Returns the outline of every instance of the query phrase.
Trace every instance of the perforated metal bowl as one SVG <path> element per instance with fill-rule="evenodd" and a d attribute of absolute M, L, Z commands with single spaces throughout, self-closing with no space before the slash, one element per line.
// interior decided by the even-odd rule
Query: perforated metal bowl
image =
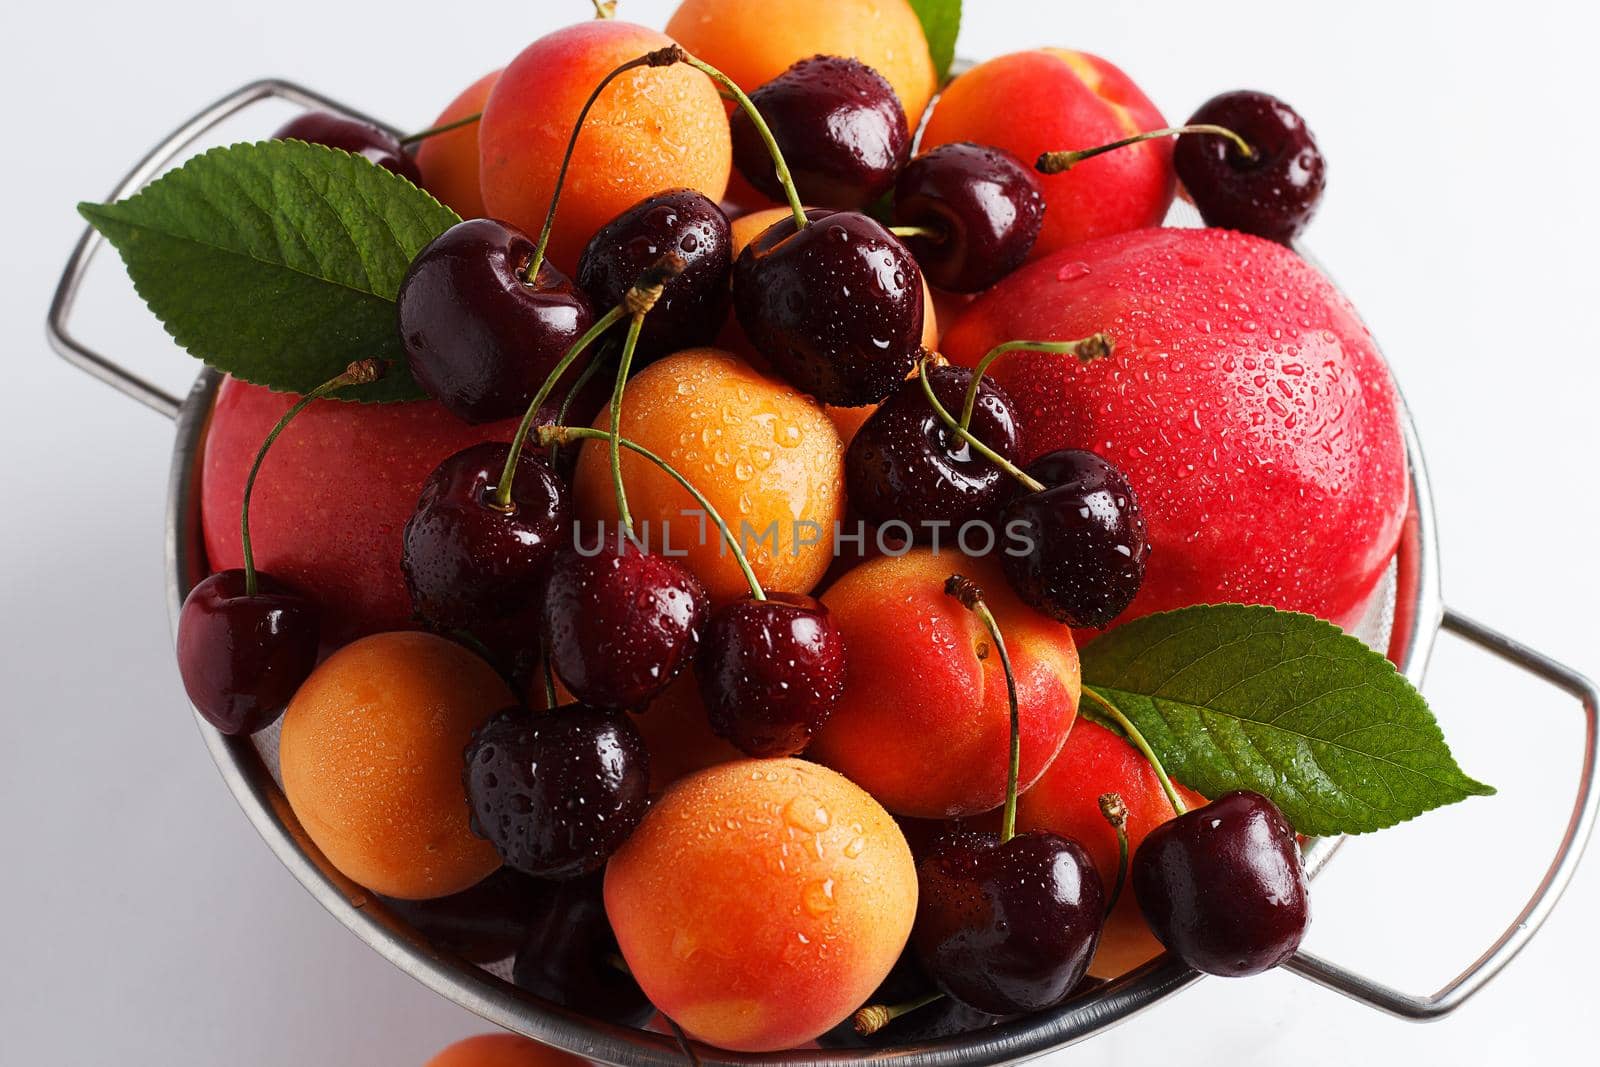
<path fill-rule="evenodd" d="M 1569 880 L 1595 819 L 1597 696 L 1594 686 L 1579 674 L 1442 606 L 1436 534 L 1426 471 L 1409 412 L 1402 412 L 1412 497 L 1401 546 L 1357 634 L 1386 653 L 1412 682 L 1420 685 L 1436 635 L 1448 630 L 1577 698 L 1587 722 L 1584 759 L 1565 835 L 1537 890 L 1502 935 L 1467 969 L 1431 996 L 1405 993 L 1303 951 L 1286 968 L 1376 1008 L 1410 1019 L 1434 1019 L 1455 1009 L 1485 985 L 1533 937 Z M 224 737 L 196 716 L 197 724 L 226 784 L 272 851 L 333 916 L 388 960 L 441 995 L 501 1026 L 590 1059 L 612 1064 L 682 1064 L 683 1052 L 672 1037 L 591 1020 L 521 991 L 505 979 L 504 968 L 483 968 L 438 950 L 367 891 L 336 872 L 306 835 L 275 780 L 275 733 L 257 739 Z M 1163 957 L 1054 1010 L 975 1034 L 881 1050 L 802 1051 L 748 1056 L 694 1045 L 696 1057 L 709 1064 L 785 1064 L 893 1063 L 907 1067 L 998 1064 L 1021 1061 L 1084 1039 L 1131 1017 L 1202 977 L 1170 957 Z M 69 326 L 80 283 L 102 239 L 86 229 L 68 262 L 49 312 L 48 330 L 53 349 L 73 364 L 177 422 L 167 521 L 168 600 L 174 625 L 185 594 L 209 572 L 200 532 L 199 497 L 200 455 L 219 376 L 203 371 L 185 398 L 176 398 L 75 339 Z M 372 119 L 292 83 L 269 80 L 247 84 L 193 117 L 151 151 L 112 192 L 116 200 L 138 191 L 216 125 L 260 101 L 275 99 Z M 1339 839 L 1317 839 L 1305 847 L 1306 866 L 1314 876 L 1337 850 Z"/>

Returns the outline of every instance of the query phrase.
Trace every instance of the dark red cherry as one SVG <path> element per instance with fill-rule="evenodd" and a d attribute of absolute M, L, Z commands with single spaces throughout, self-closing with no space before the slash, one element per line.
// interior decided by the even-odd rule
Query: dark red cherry
<path fill-rule="evenodd" d="M 686 348 L 710 344 L 720 332 L 727 315 L 732 264 L 732 241 L 729 220 L 718 205 L 693 189 L 674 189 L 649 197 L 613 219 L 590 239 L 579 261 L 577 281 L 596 307 L 608 309 L 619 304 L 640 276 L 666 254 L 675 254 L 683 260 L 684 268 L 666 284 L 643 324 L 634 357 L 636 364 Z"/>
<path fill-rule="evenodd" d="M 1106 627 L 1133 601 L 1140 587 L 1150 549 L 1143 512 L 1123 472 L 1092 452 L 1066 449 L 1044 455 L 1025 468 L 1028 473 L 1047 487 L 1039 492 L 1020 491 L 1002 510 L 997 524 L 1002 531 L 1000 556 L 1007 578 L 1019 597 L 1042 613 L 1076 627 Z"/>
<path fill-rule="evenodd" d="M 597 1019 L 624 1026 L 641 1026 L 656 1012 L 633 978 L 618 965 L 620 950 L 604 909 L 600 876 L 591 876 L 553 885 L 553 890 L 530 912 L 528 933 L 514 961 L 513 982 L 519 987 L 550 1002 Z"/>
<path fill-rule="evenodd" d="M 934 230 L 938 236 L 911 235 L 903 238 L 930 284 L 952 292 L 971 293 L 986 289 L 1021 265 L 1033 248 L 1042 224 L 1046 203 L 1036 172 L 1008 152 L 994 147 L 963 142 L 943 144 L 909 162 L 895 184 L 893 216 L 896 226 L 912 226 Z"/>
<path fill-rule="evenodd" d="M 1129 868 L 1130 884 L 1150 928 L 1160 942 L 1191 967 L 1218 976 L 1246 976 L 1274 968 L 1295 954 L 1309 924 L 1308 885 L 1294 831 L 1274 802 L 1258 793 L 1238 790 L 1165 822 L 1149 833 L 1135 853 Z"/>
<path fill-rule="evenodd" d="M 434 949 L 450 952 L 474 963 L 486 964 L 511 957 L 526 940 L 529 930 L 554 894 L 557 884 L 537 879 L 505 866 L 470 888 L 446 897 L 423 900 L 405 900 L 383 897 L 385 907 L 425 937 Z"/>
<path fill-rule="evenodd" d="M 966 831 L 953 833 L 918 864 L 919 900 L 911 941 L 924 968 L 943 991 L 980 1011 L 996 1015 L 1032 1012 L 1052 1007 L 1068 997 L 1083 977 L 1099 940 L 1105 913 L 1105 893 L 1092 859 L 1079 843 L 1049 831 L 1033 830 L 1000 844 L 998 835 Z"/>
<path fill-rule="evenodd" d="M 909 155 L 911 141 L 904 109 L 889 82 L 879 72 L 853 58 L 819 55 L 801 60 L 749 95 L 781 148 L 802 203 L 843 210 L 862 210 L 889 191 Z M 730 120 L 735 165 L 754 188 L 778 203 L 786 200 L 769 150 L 746 111 L 736 108 Z"/>
<path fill-rule="evenodd" d="M 414 159 L 395 136 L 369 123 L 323 111 L 312 111 L 298 116 L 279 128 L 272 139 L 294 139 L 340 149 L 363 157 L 421 186 L 421 173 Z"/>
<path fill-rule="evenodd" d="M 644 551 L 626 536 L 602 537 L 598 546 L 568 547 L 558 554 L 552 566 L 541 615 L 541 631 L 552 667 L 571 694 L 590 706 L 640 710 L 693 661 L 710 610 L 708 596 L 701 581 L 676 559 Z"/>
<path fill-rule="evenodd" d="M 481 422 L 521 415 L 562 356 L 595 321 L 589 298 L 546 260 L 533 278 L 526 277 L 536 244 L 513 225 L 490 219 L 472 219 L 454 225 L 418 252 L 402 281 L 396 300 L 400 335 L 412 376 L 424 390 L 463 420 Z M 574 367 L 551 394 L 547 407 L 552 414 L 580 368 Z"/>
<path fill-rule="evenodd" d="M 991 517 L 1013 492 L 1014 479 L 956 435 L 930 406 L 920 380 L 903 383 L 859 428 L 846 453 L 847 499 L 861 516 L 878 525 L 897 520 L 911 526 L 913 541 L 926 542 L 936 533 L 943 542 L 955 543 L 961 524 Z M 975 437 L 1010 461 L 1015 459 L 1019 436 L 1009 400 L 987 376 L 980 383 L 969 428 Z M 928 383 L 947 411 L 959 418 L 973 371 L 960 366 L 928 367 Z"/>
<path fill-rule="evenodd" d="M 1257 152 L 1251 159 L 1226 137 L 1202 134 L 1179 135 L 1173 157 L 1176 171 L 1207 225 L 1243 231 L 1289 244 L 1308 224 L 1317 209 L 1325 184 L 1325 160 L 1303 119 L 1283 101 L 1262 92 L 1236 91 L 1215 96 L 1194 113 L 1187 124 L 1216 124 L 1236 132 Z"/>
<path fill-rule="evenodd" d="M 401 568 L 417 616 L 443 631 L 464 630 L 486 640 L 507 627 L 522 629 L 532 644 L 538 600 L 557 549 L 571 537 L 570 506 L 566 489 L 543 456 L 527 449 L 519 455 L 509 504 L 502 508 L 496 497 L 510 445 L 486 441 L 448 457 L 425 480 L 416 509 L 402 532 Z"/>
<path fill-rule="evenodd" d="M 499 712 L 476 730 L 466 750 L 464 776 L 474 832 L 490 841 L 508 866 L 540 878 L 568 879 L 598 870 L 631 833 L 648 806 L 649 764 L 644 742 L 625 713 L 573 704 L 537 713 L 518 707 Z"/>
<path fill-rule="evenodd" d="M 942 996 L 936 1000 L 900 1015 L 875 1032 L 864 1036 L 857 1031 L 852 1017 L 816 1039 L 825 1048 L 893 1047 L 910 1043 L 954 1037 L 989 1028 L 1005 1021 L 1005 1017 L 980 1012 L 952 997 Z M 894 1008 L 920 1001 L 940 991 L 917 959 L 914 951 L 907 948 L 867 1003 Z"/>
<path fill-rule="evenodd" d="M 855 212 L 814 212 L 814 221 L 798 232 L 793 216 L 784 218 L 761 233 L 742 252 L 733 269 L 734 308 L 749 340 L 777 371 L 797 387 L 832 405 L 857 406 L 879 402 L 904 381 L 918 358 L 923 322 L 923 286 L 916 262 L 900 241 L 873 219 Z"/>
<path fill-rule="evenodd" d="M 708 623 L 696 669 L 701 693 L 713 731 L 752 757 L 790 756 L 804 749 L 841 699 L 844 685 L 845 659 L 842 634 L 825 605 L 808 595 L 768 592 L 765 601 L 744 597 L 719 609 Z"/>
<path fill-rule="evenodd" d="M 177 657 L 181 676 L 191 702 L 211 725 L 228 735 L 252 734 L 274 723 L 317 662 L 320 636 L 320 612 L 315 604 L 265 574 L 258 572 L 256 593 L 248 594 L 245 571 L 233 568 L 212 574 L 195 585 L 182 604 L 177 631 Z"/>

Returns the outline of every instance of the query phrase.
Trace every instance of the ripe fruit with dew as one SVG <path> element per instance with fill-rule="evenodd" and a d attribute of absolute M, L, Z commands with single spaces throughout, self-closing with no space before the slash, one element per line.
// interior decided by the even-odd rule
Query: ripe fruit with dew
<path fill-rule="evenodd" d="M 464 219 L 478 218 L 485 214 L 480 185 L 480 155 L 478 122 L 472 121 L 461 126 L 431 135 L 421 140 L 415 152 L 415 159 L 425 188 Z M 430 129 L 447 126 L 480 114 L 500 73 L 496 70 L 482 77 L 463 90 L 436 118 Z"/>

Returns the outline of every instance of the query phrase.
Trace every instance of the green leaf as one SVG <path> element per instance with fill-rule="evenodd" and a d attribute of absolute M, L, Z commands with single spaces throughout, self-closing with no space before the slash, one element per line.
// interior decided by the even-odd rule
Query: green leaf
<path fill-rule="evenodd" d="M 1493 789 L 1466 776 L 1456 764 L 1424 699 L 1385 657 L 1325 621 L 1264 606 L 1203 605 L 1136 619 L 1087 644 L 1082 653 L 1083 680 L 1130 718 L 1174 778 L 1210 797 L 1240 788 L 1256 790 L 1275 801 L 1298 832 L 1318 836 L 1375 831 L 1469 796 L 1493 794 Z"/>
<path fill-rule="evenodd" d="M 910 0 L 910 4 L 920 20 L 935 67 L 938 80 L 942 84 L 948 74 L 954 58 L 955 46 L 961 22 L 961 0 Z"/>
<path fill-rule="evenodd" d="M 333 377 L 356 359 L 395 360 L 384 380 L 340 395 L 368 401 L 412 400 L 423 395 L 408 373 L 399 340 L 393 299 L 412 257 L 431 239 L 460 220 L 456 214 L 410 182 L 358 155 L 297 141 L 270 141 L 212 149 L 161 177 L 130 198 L 110 204 L 81 203 L 78 210 L 118 250 L 140 295 L 180 345 L 213 367 L 269 388 L 303 393 Z"/>

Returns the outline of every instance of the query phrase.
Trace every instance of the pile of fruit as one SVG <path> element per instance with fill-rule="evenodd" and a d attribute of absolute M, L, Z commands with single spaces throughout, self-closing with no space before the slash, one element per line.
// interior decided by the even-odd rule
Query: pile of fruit
<path fill-rule="evenodd" d="M 1370 336 L 1346 300 L 1290 247 L 1323 194 L 1324 159 L 1296 112 L 1262 92 L 1225 92 L 1173 129 L 1127 75 L 1097 56 L 1045 47 L 992 59 L 946 81 L 960 4 L 895 0 L 684 0 L 663 35 L 610 12 L 540 38 L 407 139 L 330 113 L 299 116 L 270 140 L 208 151 L 125 201 L 81 208 L 119 250 L 140 292 L 182 346 L 226 374 L 209 418 L 201 482 L 205 548 L 216 572 L 194 587 L 180 613 L 177 660 L 193 704 L 228 735 L 272 729 L 287 803 L 325 859 L 449 951 L 481 964 L 514 958 L 513 980 L 532 994 L 610 1022 L 661 1025 L 731 1050 L 947 1037 L 1054 1007 L 1166 950 L 1210 974 L 1255 974 L 1293 955 L 1309 922 L 1301 836 L 1369 832 L 1489 789 L 1458 769 L 1425 703 L 1384 658 L 1338 628 L 1360 620 L 1394 555 L 1409 497 L 1396 394 Z M 1180 184 L 1209 227 L 1161 228 Z"/>

